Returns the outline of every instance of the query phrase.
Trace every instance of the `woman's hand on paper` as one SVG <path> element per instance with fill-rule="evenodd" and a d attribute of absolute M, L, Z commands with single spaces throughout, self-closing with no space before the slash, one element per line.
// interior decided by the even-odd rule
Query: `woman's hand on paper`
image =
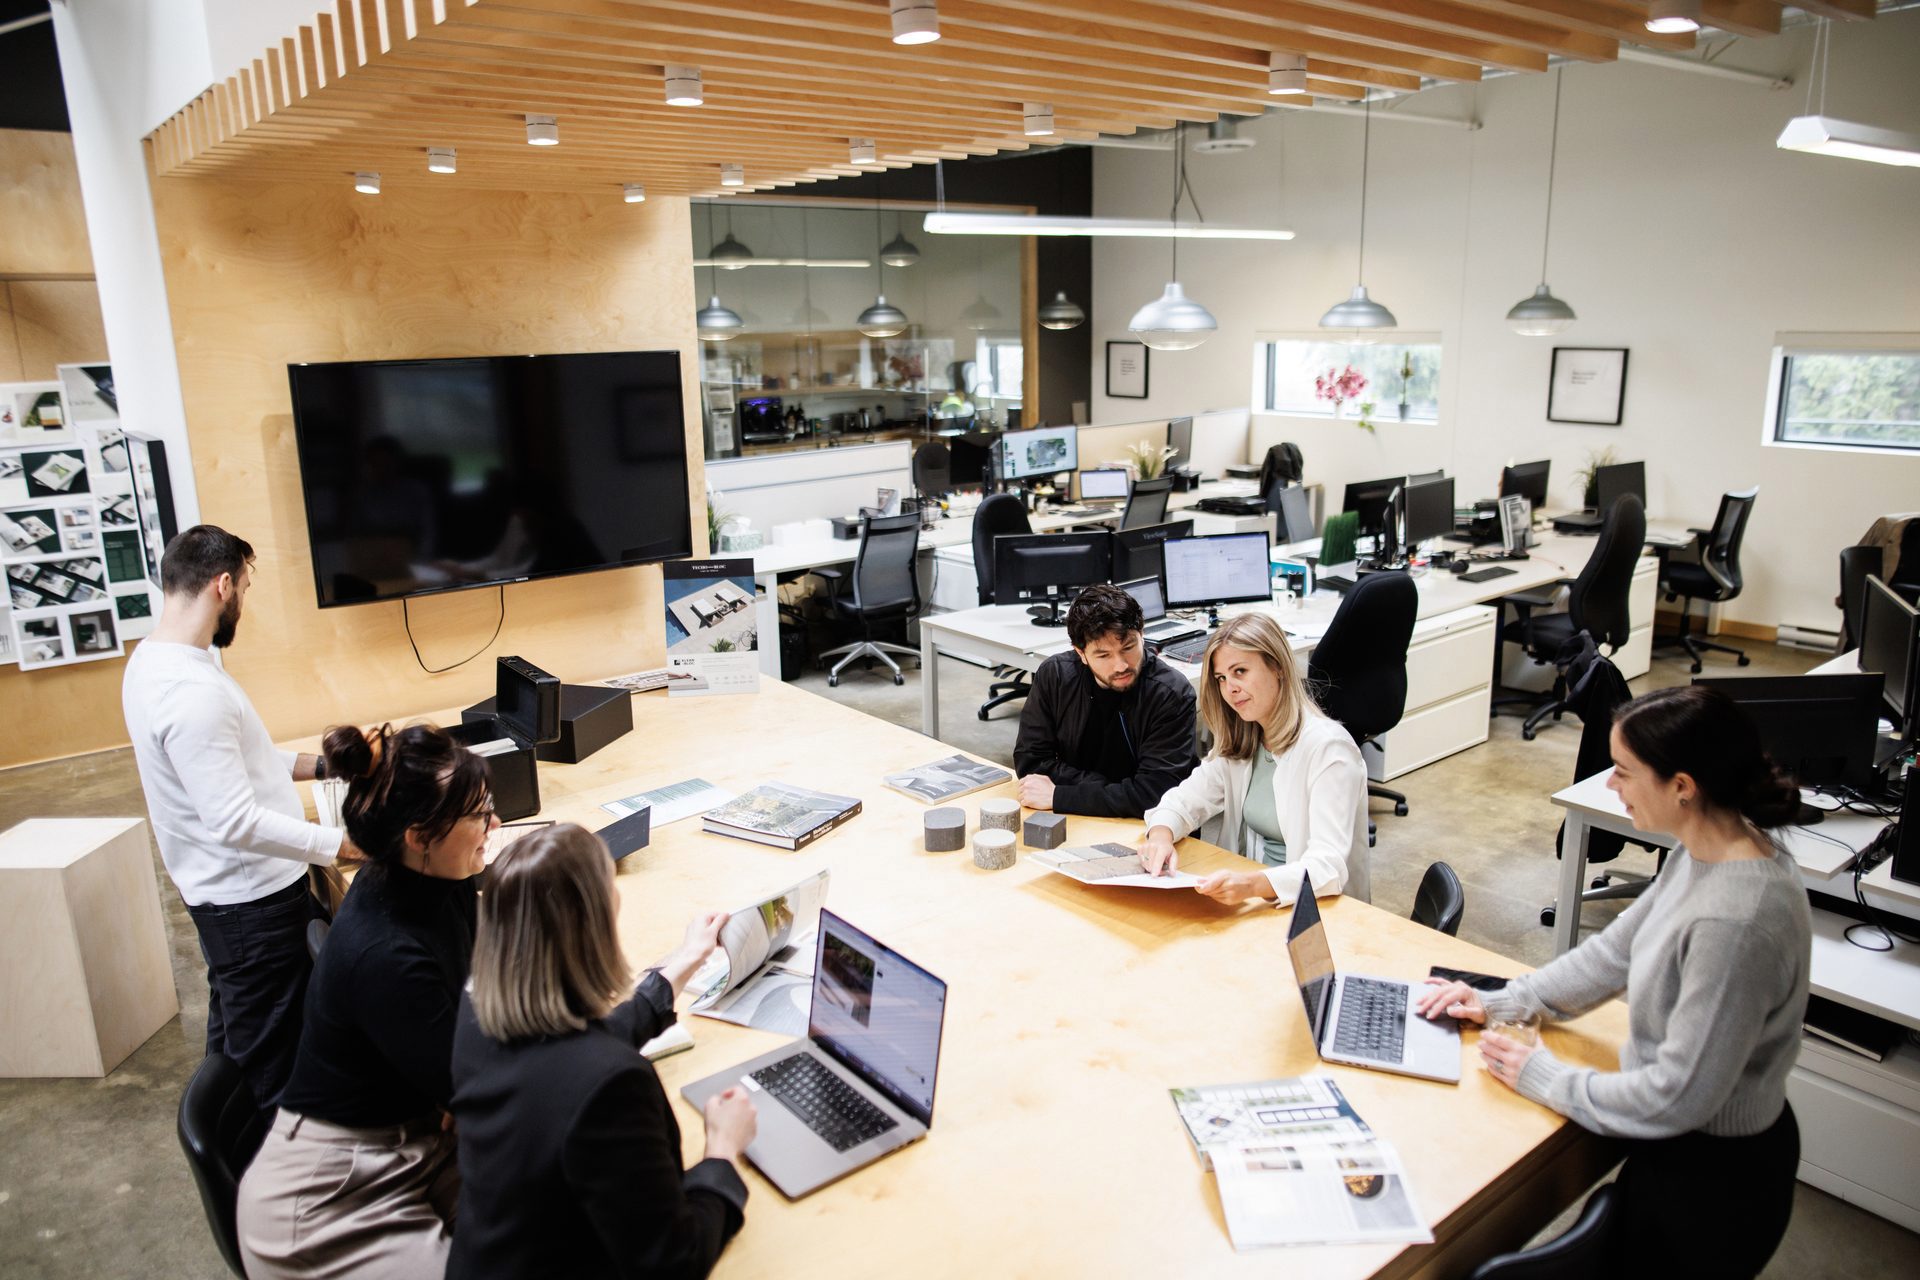
<path fill-rule="evenodd" d="M 1139 856 L 1146 873 L 1153 875 L 1171 874 L 1178 869 L 1178 856 L 1173 835 L 1169 827 L 1155 826 L 1148 831 L 1140 843 Z"/>

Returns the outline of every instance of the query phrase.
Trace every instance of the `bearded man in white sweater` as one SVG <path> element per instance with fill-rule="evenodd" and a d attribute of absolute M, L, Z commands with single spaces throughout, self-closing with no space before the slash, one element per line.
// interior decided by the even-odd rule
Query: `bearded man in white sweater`
<path fill-rule="evenodd" d="M 214 525 L 199 525 L 175 535 L 162 560 L 163 614 L 153 633 L 138 644 L 127 663 L 123 683 L 123 710 L 161 856 L 195 923 L 209 974 L 207 1053 L 222 1053 L 239 1066 L 260 1107 L 269 1108 L 287 1080 L 294 1060 L 311 963 L 304 944 L 307 925 L 320 910 L 309 888 L 309 869 L 358 856 L 343 830 L 309 823 L 294 784 L 319 776 L 316 756 L 279 751 L 244 691 L 223 669 L 217 652 L 234 640 L 252 575 L 253 549 L 247 542 Z"/>

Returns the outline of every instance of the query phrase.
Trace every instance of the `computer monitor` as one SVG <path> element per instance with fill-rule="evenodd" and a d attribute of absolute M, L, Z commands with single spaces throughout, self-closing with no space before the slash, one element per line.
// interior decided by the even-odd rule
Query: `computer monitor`
<path fill-rule="evenodd" d="M 1534 513 L 1543 510 L 1547 502 L 1551 460 L 1509 465 L 1502 469 L 1499 497 L 1515 495 L 1526 497 Z"/>
<path fill-rule="evenodd" d="M 991 438 L 971 433 L 948 441 L 950 456 L 950 481 L 957 488 L 969 488 L 983 485 L 987 477 L 991 452 Z"/>
<path fill-rule="evenodd" d="M 1316 536 L 1312 515 L 1311 496 L 1304 485 L 1291 485 L 1277 491 L 1279 537 L 1283 544 L 1305 542 Z"/>
<path fill-rule="evenodd" d="M 1409 483 L 1405 493 L 1405 542 L 1410 549 L 1424 541 L 1450 534 L 1454 527 L 1454 480 L 1442 478 L 1422 483 Z"/>
<path fill-rule="evenodd" d="M 1190 416 L 1170 420 L 1168 424 L 1167 444 L 1176 450 L 1166 463 L 1167 471 L 1188 465 L 1192 455 L 1192 442 L 1193 420 Z"/>
<path fill-rule="evenodd" d="M 1057 604 L 1071 600 L 1084 586 L 1109 582 L 1112 557 L 1112 535 L 1105 529 L 1087 532 L 999 535 L 994 541 L 995 604 L 1041 604 L 1052 606 L 1035 620 L 1040 625 L 1063 625 Z"/>
<path fill-rule="evenodd" d="M 1429 483 L 1445 478 L 1445 471 L 1442 469 L 1424 473 L 1410 473 L 1406 482 L 1411 486 Z"/>
<path fill-rule="evenodd" d="M 1265 531 L 1169 539 L 1164 549 L 1164 575 L 1167 607 L 1175 609 L 1272 600 L 1272 573 L 1269 536 Z"/>
<path fill-rule="evenodd" d="M 1595 472 L 1597 503 L 1596 510 L 1601 513 L 1611 510 L 1614 500 L 1623 495 L 1630 493 L 1637 497 L 1644 508 L 1646 504 L 1645 462 L 1637 461 L 1596 467 Z"/>
<path fill-rule="evenodd" d="M 1864 793 L 1876 790 L 1875 751 L 1884 678 L 1878 673 L 1767 677 L 1695 677 L 1693 684 L 1718 689 L 1739 704 L 1754 721 L 1768 755 L 1804 786 L 1845 786 Z"/>
<path fill-rule="evenodd" d="M 1192 535 L 1193 519 L 1185 519 L 1118 531 L 1113 534 L 1113 558 L 1112 571 L 1114 582 L 1125 582 L 1149 576 L 1164 578 L 1164 546 L 1170 538 L 1186 538 Z"/>
<path fill-rule="evenodd" d="M 1384 530 L 1386 507 L 1395 490 L 1404 488 L 1407 477 L 1397 476 L 1368 481 L 1349 483 L 1345 488 L 1343 511 L 1357 513 L 1359 517 L 1358 535 L 1380 535 Z"/>
<path fill-rule="evenodd" d="M 1903 735 L 1912 736 L 1916 684 L 1920 682 L 1920 611 L 1877 576 L 1867 577 L 1861 619 L 1858 665 L 1862 672 L 1879 672 L 1884 676 L 1883 702 Z"/>
<path fill-rule="evenodd" d="M 1078 428 L 1068 426 L 1040 428 L 1026 431 L 1008 431 L 1002 435 L 1003 478 L 1013 480 L 1049 476 L 1078 469 L 1077 444 Z"/>
<path fill-rule="evenodd" d="M 1131 474 L 1125 467 L 1087 469 L 1079 473 L 1080 493 L 1081 500 L 1125 500 L 1131 491 Z"/>

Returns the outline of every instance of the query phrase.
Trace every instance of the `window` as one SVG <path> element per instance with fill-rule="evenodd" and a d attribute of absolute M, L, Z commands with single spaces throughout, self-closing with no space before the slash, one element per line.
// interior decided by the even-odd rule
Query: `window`
<path fill-rule="evenodd" d="M 981 339 L 980 349 L 984 357 L 982 373 L 977 390 L 979 396 L 1018 400 L 1023 394 L 1023 349 L 1020 339 Z"/>
<path fill-rule="evenodd" d="M 1278 339 L 1265 344 L 1266 389 L 1264 406 L 1268 412 L 1358 420 L 1364 413 L 1375 421 L 1437 422 L 1441 345 L 1436 342 L 1361 344 L 1300 339 Z M 1316 378 L 1343 373 L 1350 366 L 1365 383 L 1359 394 L 1338 405 L 1316 393 Z"/>
<path fill-rule="evenodd" d="M 1774 378 L 1777 391 L 1772 403 L 1772 438 L 1778 442 L 1847 446 L 1920 452 L 1920 350 L 1824 350 L 1784 347 L 1776 349 Z"/>

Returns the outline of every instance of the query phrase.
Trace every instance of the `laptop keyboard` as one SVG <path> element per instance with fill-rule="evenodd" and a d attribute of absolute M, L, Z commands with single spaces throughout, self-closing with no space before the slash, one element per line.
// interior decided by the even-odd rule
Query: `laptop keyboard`
<path fill-rule="evenodd" d="M 1404 1057 L 1405 1024 L 1410 989 L 1404 984 L 1348 976 L 1342 980 L 1342 995 L 1332 1047 L 1336 1054 L 1399 1063 Z"/>
<path fill-rule="evenodd" d="M 768 1093 L 780 1101 L 838 1153 L 846 1151 L 895 1127 L 898 1123 L 864 1098 L 845 1080 L 810 1055 L 800 1052 L 753 1072 L 751 1077 Z"/>
<path fill-rule="evenodd" d="M 1201 660 L 1208 642 L 1208 636 L 1203 634 L 1165 646 L 1159 651 L 1163 657 L 1189 665 L 1196 664 Z"/>

